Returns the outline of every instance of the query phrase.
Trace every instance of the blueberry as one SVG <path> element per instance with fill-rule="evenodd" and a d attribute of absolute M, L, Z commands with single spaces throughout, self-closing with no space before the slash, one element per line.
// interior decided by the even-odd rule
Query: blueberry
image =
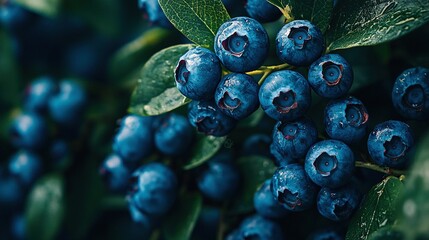
<path fill-rule="evenodd" d="M 238 120 L 244 119 L 258 109 L 259 105 L 259 101 L 258 96 L 259 86 L 254 79 L 250 76 L 246 74 L 238 73 L 232 73 L 223 77 L 216 89 L 215 96 L 215 101 L 217 105 L 222 112 L 228 116 Z"/>
<path fill-rule="evenodd" d="M 129 202 L 128 203 L 128 207 L 132 220 L 137 223 L 145 227 L 145 230 L 149 231 L 152 229 L 153 225 L 153 217 L 152 217 L 141 211 L 139 209 L 135 204 L 135 203 L 131 201 Z"/>
<path fill-rule="evenodd" d="M 357 208 L 359 204 L 359 192 L 353 184 L 350 184 L 345 186 L 338 188 L 333 189 L 326 187 L 321 188 L 317 198 L 317 207 L 320 214 L 326 218 L 335 221 L 343 221 L 349 219 L 351 215 Z"/>
<path fill-rule="evenodd" d="M 238 189 L 240 180 L 239 172 L 237 168 L 230 162 L 224 161 L 220 161 L 216 159 L 211 159 L 206 165 L 202 166 L 201 170 L 200 170 L 196 179 L 199 190 L 208 198 L 215 201 L 222 201 L 230 199 L 234 195 Z"/>
<path fill-rule="evenodd" d="M 51 145 L 49 153 L 54 162 L 58 163 L 60 162 L 70 154 L 70 149 L 66 141 L 65 141 L 61 139 L 56 139 Z"/>
<path fill-rule="evenodd" d="M 219 60 L 215 54 L 209 50 L 201 47 L 197 47 L 190 50 L 180 57 L 175 69 L 175 79 L 178 90 L 187 97 L 194 100 L 208 100 L 212 99 L 217 86 L 221 78 L 222 72 Z"/>
<path fill-rule="evenodd" d="M 308 119 L 301 119 L 294 122 L 277 122 L 274 127 L 272 136 L 273 140 L 270 147 L 271 152 L 276 159 L 278 165 L 282 166 L 290 163 L 295 162 L 299 159 L 304 158 L 309 148 L 317 141 L 318 135 L 316 127 L 312 121 Z"/>
<path fill-rule="evenodd" d="M 111 153 L 104 161 L 101 166 L 99 171 L 104 181 L 108 187 L 111 191 L 120 192 L 126 189 L 128 185 L 130 176 L 130 172 L 128 168 L 124 163 L 122 159 L 117 155 Z"/>
<path fill-rule="evenodd" d="M 276 42 L 276 47 L 277 55 L 281 61 L 296 66 L 307 66 L 319 58 L 322 54 L 325 48 L 323 35 L 319 28 L 318 28 L 310 22 L 305 20 L 296 20 L 284 25 L 277 35 Z"/>
<path fill-rule="evenodd" d="M 266 134 L 262 134 L 258 133 L 257 134 L 253 134 L 246 138 L 243 143 L 242 148 L 241 155 L 246 156 L 257 155 L 262 156 L 271 157 L 270 153 L 269 148 L 270 145 L 272 140 L 270 136 Z"/>
<path fill-rule="evenodd" d="M 404 167 L 408 160 L 408 153 L 414 144 L 414 140 L 409 126 L 401 121 L 390 120 L 379 124 L 375 126 L 374 130 L 369 134 L 367 145 L 369 153 L 373 161 L 379 165 L 383 166 L 392 167 Z"/>
<path fill-rule="evenodd" d="M 28 151 L 20 151 L 12 156 L 9 160 L 9 172 L 20 181 L 23 185 L 28 186 L 32 184 L 37 178 L 41 174 L 42 168 L 42 163 L 40 158 L 36 155 Z"/>
<path fill-rule="evenodd" d="M 257 213 L 264 217 L 269 218 L 281 218 L 285 216 L 288 212 L 274 197 L 271 190 L 271 179 L 267 179 L 263 184 L 255 193 L 253 199 L 255 209 Z"/>
<path fill-rule="evenodd" d="M 392 96 L 392 101 L 395 108 L 397 112 L 406 118 L 420 120 L 429 119 L 429 69 L 421 67 L 407 69 L 403 72 L 397 77 L 393 87 Z"/>
<path fill-rule="evenodd" d="M 355 166 L 354 155 L 350 148 L 343 142 L 336 140 L 324 140 L 313 145 L 309 150 L 306 156 L 305 163 L 305 170 L 311 180 L 318 185 L 324 187 L 336 188 L 346 184 L 351 177 Z"/>
<path fill-rule="evenodd" d="M 225 239 L 226 240 L 243 240 L 243 237 L 242 239 L 241 233 L 239 229 L 235 229 L 227 235 Z"/>
<path fill-rule="evenodd" d="M 57 91 L 57 87 L 55 83 L 52 78 L 45 76 L 36 79 L 30 83 L 26 89 L 25 94 L 24 105 L 26 110 L 32 112 L 41 113 L 47 110 L 50 97 L 54 95 Z"/>
<path fill-rule="evenodd" d="M 224 136 L 228 134 L 235 128 L 236 124 L 236 120 L 224 114 L 216 105 L 213 101 L 192 101 L 189 105 L 188 118 L 191 124 L 196 127 L 198 131 L 204 133 L 208 135 L 219 136 Z"/>
<path fill-rule="evenodd" d="M 318 230 L 314 232 L 308 236 L 307 240 L 344 240 L 345 238 L 345 236 L 344 236 L 340 233 L 339 232 L 332 229 L 327 228 L 327 229 Z"/>
<path fill-rule="evenodd" d="M 263 63 L 268 54 L 269 46 L 269 39 L 266 31 L 260 23 L 252 18 L 244 17 L 237 17 L 229 20 L 220 26 L 215 37 L 214 49 L 217 56 L 226 68 L 234 72 L 246 72 L 259 68 Z"/>
<path fill-rule="evenodd" d="M 296 164 L 288 164 L 290 165 L 283 166 L 277 169 L 274 174 L 271 181 L 271 190 L 273 194 L 275 199 L 279 202 L 287 209 L 291 211 L 302 211 L 308 209 L 313 206 L 315 202 L 318 188 L 308 177 L 305 172 L 303 166 Z"/>
<path fill-rule="evenodd" d="M 284 236 L 281 227 L 278 223 L 271 220 L 263 217 L 259 215 L 253 215 L 243 220 L 239 228 L 240 233 L 240 237 L 236 239 L 240 239 L 245 240 L 250 239 L 273 240 L 280 240 L 284 239 Z"/>
<path fill-rule="evenodd" d="M 53 120 L 62 125 L 66 125 L 68 126 L 76 124 L 81 118 L 85 107 L 86 99 L 86 92 L 76 81 L 72 80 L 62 80 L 59 85 L 59 89 L 58 93 L 51 97 L 49 101 L 49 106 L 50 114 Z"/>
<path fill-rule="evenodd" d="M 178 181 L 176 176 L 172 170 L 166 166 L 160 163 L 148 163 L 137 169 L 132 175 L 131 180 L 132 184 L 129 196 L 130 201 L 134 204 L 139 211 L 150 216 L 162 216 L 168 212 L 175 202 L 178 189 Z"/>
<path fill-rule="evenodd" d="M 13 239 L 18 240 L 22 240 L 27 239 L 26 236 L 26 219 L 24 214 L 22 212 L 21 214 L 17 214 L 12 218 L 11 225 L 11 233 L 13 237 Z"/>
<path fill-rule="evenodd" d="M 11 176 L 0 176 L 0 207 L 7 206 L 7 207 L 14 206 L 15 206 L 20 203 L 23 199 L 24 193 L 23 195 L 23 190 L 21 184 L 17 181 L 19 180 Z"/>
<path fill-rule="evenodd" d="M 267 115 L 276 120 L 285 121 L 292 121 L 297 119 L 305 114 L 311 105 L 311 92 L 310 87 L 306 79 L 302 75 L 297 72 L 289 70 L 283 70 L 272 73 L 266 78 L 259 91 L 259 100 L 262 108 Z"/>
<path fill-rule="evenodd" d="M 144 16 L 148 18 L 150 22 L 163 27 L 169 28 L 173 27 L 165 15 L 158 2 L 158 0 L 138 0 L 138 5 L 140 9 L 141 10 L 145 13 L 147 14 Z"/>
<path fill-rule="evenodd" d="M 188 151 L 192 143 L 193 138 L 194 134 L 194 130 L 186 117 L 176 114 L 168 114 L 163 120 L 159 128 L 155 132 L 155 145 L 160 152 L 166 155 L 179 155 L 183 154 Z"/>
<path fill-rule="evenodd" d="M 6 1 L 2 1 L 0 4 L 0 24 L 8 29 L 14 33 L 21 33 L 21 31 L 25 31 L 27 27 L 33 23 L 35 19 L 36 15 L 20 5 L 15 3 L 15 1 L 10 0 Z"/>
<path fill-rule="evenodd" d="M 265 0 L 247 0 L 246 3 L 245 8 L 249 16 L 262 23 L 267 22 L 271 22 L 276 20 L 280 18 L 281 14 L 280 10 L 277 7 Z"/>
<path fill-rule="evenodd" d="M 327 105 L 325 109 L 324 123 L 326 132 L 331 138 L 335 139 L 340 140 L 348 144 L 355 143 L 359 141 L 365 136 L 367 127 L 368 117 L 368 113 L 365 107 L 361 101 L 353 97 L 348 97 L 343 99 L 334 100 Z"/>
<path fill-rule="evenodd" d="M 313 90 L 319 95 L 323 97 L 330 98 L 337 98 L 346 95 L 352 85 L 353 81 L 353 72 L 351 67 L 347 61 L 341 56 L 337 54 L 328 54 L 321 57 L 316 61 L 312 63 L 309 69 L 308 76 L 308 80 Z"/>
<path fill-rule="evenodd" d="M 115 136 L 113 142 L 113 151 L 117 154 L 128 164 L 134 164 L 143 158 L 148 157 L 153 151 L 153 144 L 154 146 L 152 123 L 153 119 L 149 117 L 143 117 L 135 115 L 126 115 L 121 121 L 120 128 L 118 132 Z"/>
<path fill-rule="evenodd" d="M 40 116 L 36 114 L 32 113 L 23 113 L 14 119 L 10 128 L 11 143 L 15 146 L 21 148 L 33 150 L 41 148 L 47 140 L 48 130 L 45 120 Z"/>

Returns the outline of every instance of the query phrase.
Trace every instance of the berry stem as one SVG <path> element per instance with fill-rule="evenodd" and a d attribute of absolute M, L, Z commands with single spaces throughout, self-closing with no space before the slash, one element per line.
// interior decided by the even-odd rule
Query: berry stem
<path fill-rule="evenodd" d="M 247 72 L 245 73 L 248 75 L 261 75 L 262 73 L 262 76 L 258 82 L 259 86 L 260 85 L 264 82 L 265 79 L 271 72 L 285 69 L 289 69 L 293 67 L 292 66 L 286 63 L 283 64 L 270 66 L 262 66 L 258 69 L 253 71 Z"/>
<path fill-rule="evenodd" d="M 372 163 L 359 161 L 356 161 L 355 164 L 356 167 L 366 168 L 369 169 L 383 173 L 390 175 L 399 176 L 405 175 L 406 173 L 406 171 L 394 169 L 387 167 L 382 167 Z"/>

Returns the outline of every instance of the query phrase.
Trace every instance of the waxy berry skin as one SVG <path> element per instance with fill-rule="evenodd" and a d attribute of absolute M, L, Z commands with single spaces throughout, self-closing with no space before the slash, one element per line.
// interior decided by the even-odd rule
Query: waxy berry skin
<path fill-rule="evenodd" d="M 280 10 L 277 7 L 265 0 L 247 0 L 246 3 L 245 8 L 249 16 L 262 23 L 271 22 L 276 20 L 280 18 L 281 14 Z"/>
<path fill-rule="evenodd" d="M 13 121 L 11 126 L 9 130 L 12 144 L 16 147 L 21 148 L 32 150 L 40 149 L 46 143 L 48 135 L 48 128 L 44 118 L 36 114 L 30 113 L 25 113 L 16 117 Z"/>
<path fill-rule="evenodd" d="M 174 113 L 168 115 L 163 119 L 161 124 L 155 132 L 155 145 L 160 152 L 166 155 L 175 156 L 183 154 L 190 148 L 194 135 L 194 129 L 186 117 Z"/>
<path fill-rule="evenodd" d="M 353 72 L 351 67 L 347 61 L 340 55 L 336 54 L 328 54 L 321 57 L 317 60 L 311 64 L 308 74 L 308 80 L 313 90 L 320 96 L 327 98 L 338 98 L 347 94 L 352 85 L 353 81 Z"/>
<path fill-rule="evenodd" d="M 283 231 L 280 225 L 276 222 L 272 220 L 268 219 L 256 214 L 248 217 L 242 221 L 241 225 L 240 223 L 238 238 L 236 239 L 259 239 L 280 240 L 284 239 Z"/>
<path fill-rule="evenodd" d="M 155 162 L 146 164 L 137 169 L 132 175 L 131 178 L 132 185 L 129 195 L 129 201 L 132 201 L 135 206 L 143 213 L 152 216 L 161 216 L 167 213 L 173 205 L 177 196 L 178 186 L 178 181 L 174 172 L 169 168 L 163 164 Z"/>
<path fill-rule="evenodd" d="M 409 159 L 407 155 L 413 146 L 414 142 L 410 127 L 406 124 L 400 121 L 390 120 L 375 126 L 374 130 L 369 135 L 367 143 L 368 151 L 373 161 L 380 166 L 395 167 L 403 167 L 407 163 Z"/>
<path fill-rule="evenodd" d="M 215 96 L 215 101 L 217 105 L 222 112 L 228 116 L 238 120 L 244 119 L 254 112 L 259 106 L 259 101 L 258 96 L 259 86 L 255 80 L 250 76 L 246 74 L 238 73 L 232 73 L 223 77 L 216 89 Z"/>
<path fill-rule="evenodd" d="M 46 111 L 48 107 L 49 98 L 54 95 L 57 90 L 57 86 L 52 78 L 46 76 L 42 77 L 36 79 L 30 83 L 27 87 L 25 91 L 24 104 L 26 110 L 32 112 L 38 113 L 42 113 Z"/>
<path fill-rule="evenodd" d="M 324 187 L 320 190 L 317 199 L 317 207 L 320 214 L 326 218 L 335 221 L 343 221 L 349 219 L 352 214 L 358 207 L 360 198 L 359 193 L 355 186 L 352 184 L 351 184 L 338 188 L 333 189 Z"/>
<path fill-rule="evenodd" d="M 276 159 L 277 165 L 281 166 L 286 165 L 290 163 L 296 162 L 300 159 L 305 157 L 308 150 L 313 144 L 317 141 L 318 135 L 316 127 L 312 121 L 308 119 L 301 119 L 294 122 L 277 122 L 273 130 L 272 136 L 273 140 L 270 147 L 271 152 Z"/>
<path fill-rule="evenodd" d="M 422 120 L 429 119 L 429 69 L 421 67 L 407 69 L 403 72 L 397 77 L 393 87 L 392 94 L 392 101 L 395 108 L 398 113 L 405 118 L 409 119 Z"/>
<path fill-rule="evenodd" d="M 307 175 L 304 170 L 303 166 L 296 164 L 288 164 L 290 165 L 283 166 L 277 169 L 274 174 L 271 181 L 271 190 L 273 194 L 275 199 L 280 203 L 287 209 L 291 211 L 302 211 L 311 208 L 315 202 L 317 194 L 318 188 L 311 180 Z"/>
<path fill-rule="evenodd" d="M 259 100 L 262 108 L 268 116 L 276 120 L 283 121 L 293 121 L 303 116 L 308 110 L 311 104 L 311 91 L 307 80 L 302 75 L 297 72 L 289 70 L 282 70 L 270 74 L 261 86 L 259 92 Z"/>
<path fill-rule="evenodd" d="M 308 66 L 321 56 L 325 48 L 323 35 L 319 28 L 318 28 L 310 22 L 305 20 L 296 20 L 284 25 L 277 35 L 276 42 L 276 47 L 277 55 L 281 61 L 294 66 Z"/>
<path fill-rule="evenodd" d="M 126 189 L 128 185 L 130 176 L 131 175 L 130 171 L 121 158 L 117 155 L 111 153 L 104 161 L 101 166 L 99 171 L 101 176 L 102 176 L 104 181 L 110 190 L 116 192 L 120 192 Z"/>
<path fill-rule="evenodd" d="M 12 156 L 9 160 L 9 170 L 10 174 L 19 180 L 19 182 L 25 186 L 29 186 L 37 180 L 42 171 L 42 162 L 40 158 L 35 154 L 31 152 L 21 150 Z"/>
<path fill-rule="evenodd" d="M 180 57 L 180 58 L 175 69 L 175 79 L 178 90 L 185 96 L 194 100 L 211 100 L 218 85 L 222 75 L 220 62 L 216 55 L 208 49 L 200 47 L 197 47 L 190 50 Z"/>
<path fill-rule="evenodd" d="M 117 133 L 114 138 L 112 148 L 114 152 L 120 156 L 127 165 L 129 164 L 133 165 L 143 158 L 147 157 L 152 153 L 154 149 L 153 130 L 153 123 L 154 119 L 150 117 L 143 117 L 135 115 L 127 115 L 121 120 L 120 127 Z"/>
<path fill-rule="evenodd" d="M 284 217 L 288 212 L 274 197 L 271 190 L 271 179 L 267 179 L 259 189 L 255 193 L 253 199 L 255 211 L 262 216 L 267 218 L 271 218 L 275 219 Z"/>
<path fill-rule="evenodd" d="M 218 30 L 215 37 L 214 48 L 216 54 L 225 67 L 229 70 L 235 72 L 245 72 L 254 70 L 260 67 L 263 63 L 268 54 L 269 46 L 269 41 L 267 33 L 263 26 L 257 21 L 248 17 L 237 17 L 229 20 L 221 25 Z"/>
<path fill-rule="evenodd" d="M 191 124 L 192 125 L 197 128 L 198 131 L 208 135 L 217 136 L 224 136 L 228 134 L 236 127 L 237 121 L 234 119 L 224 114 L 217 106 L 213 101 L 193 101 L 189 104 L 188 111 L 188 118 Z"/>
<path fill-rule="evenodd" d="M 158 2 L 158 0 L 138 0 L 138 6 L 140 10 L 146 13 L 145 17 L 147 17 L 150 22 L 157 25 L 167 28 L 172 28 L 171 24 L 165 15 Z"/>
<path fill-rule="evenodd" d="M 336 140 L 324 140 L 313 145 L 309 150 L 306 156 L 305 163 L 305 170 L 310 179 L 319 186 L 332 188 L 336 188 L 345 185 L 350 179 L 353 173 L 355 166 L 355 162 L 353 153 L 349 147 L 343 142 Z"/>
<path fill-rule="evenodd" d="M 224 158 L 213 158 L 200 170 L 198 175 L 196 179 L 198 188 L 202 192 L 204 196 L 214 201 L 224 201 L 229 199 L 235 194 L 239 187 L 240 180 L 240 176 L 237 168 L 229 161 L 221 160 Z"/>
<path fill-rule="evenodd" d="M 326 132 L 330 138 L 343 141 L 348 144 L 356 143 L 363 139 L 366 134 L 368 119 L 368 113 L 366 108 L 362 102 L 358 99 L 353 97 L 349 97 L 341 99 L 333 100 L 326 106 L 324 115 L 324 123 Z"/>

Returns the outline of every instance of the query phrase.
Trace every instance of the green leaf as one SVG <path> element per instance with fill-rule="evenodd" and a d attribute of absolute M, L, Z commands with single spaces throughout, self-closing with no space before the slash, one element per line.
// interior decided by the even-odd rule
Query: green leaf
<path fill-rule="evenodd" d="M 419 239 L 418 236 L 429 236 L 429 157 L 429 132 L 427 132 L 425 136 L 417 147 L 414 161 L 409 174 L 405 179 L 405 188 L 400 207 L 400 226 L 407 239 Z"/>
<path fill-rule="evenodd" d="M 241 186 L 239 191 L 233 201 L 229 211 L 230 214 L 239 214 L 251 212 L 253 208 L 253 197 L 255 192 L 265 180 L 270 179 L 277 168 L 274 164 L 272 160 L 264 157 L 258 156 L 249 156 L 247 157 L 243 157 L 238 159 L 236 163 L 241 175 Z"/>
<path fill-rule="evenodd" d="M 15 0 L 15 2 L 31 10 L 40 14 L 52 17 L 58 14 L 59 11 L 61 6 L 62 1 L 60 0 Z"/>
<path fill-rule="evenodd" d="M 212 157 L 221 148 L 224 143 L 226 139 L 226 137 L 217 137 L 206 135 L 199 134 L 197 138 L 197 141 L 192 150 L 191 157 L 189 161 L 182 167 L 186 170 L 192 169 L 204 163 Z"/>
<path fill-rule="evenodd" d="M 398 200 L 403 190 L 403 184 L 397 177 L 388 177 L 380 183 L 374 186 L 368 193 L 362 201 L 361 205 L 357 212 L 353 216 L 350 222 L 347 234 L 346 239 L 354 240 L 363 239 L 361 240 L 367 239 L 369 235 L 382 227 L 392 225 L 396 219 L 397 216 L 396 211 Z"/>
<path fill-rule="evenodd" d="M 144 31 L 143 34 L 136 39 L 119 49 L 112 58 L 110 62 L 109 74 L 111 79 L 116 83 L 125 79 L 130 79 L 134 72 L 139 72 L 142 65 L 154 54 L 162 49 L 171 45 L 176 42 L 178 39 L 173 31 L 164 28 L 156 27 Z"/>
<path fill-rule="evenodd" d="M 131 105 L 129 110 L 131 113 L 143 115 L 158 115 L 175 109 L 189 102 L 190 100 L 183 96 L 176 88 L 174 77 L 174 69 L 180 57 L 194 46 L 190 44 L 183 44 L 170 47 L 160 51 L 151 57 L 146 63 L 141 71 L 141 74 L 131 98 Z"/>
<path fill-rule="evenodd" d="M 222 0 L 177 0 L 173 1 L 169 0 L 159 0 L 159 3 L 165 14 L 172 24 L 190 40 L 197 44 L 207 48 L 213 48 L 214 42 L 214 38 L 220 25 L 230 19 L 227 11 L 221 1 Z"/>
<path fill-rule="evenodd" d="M 329 25 L 333 8 L 333 0 L 267 0 L 271 3 L 276 6 L 282 11 L 285 16 L 292 15 L 291 17 L 295 20 L 299 20 L 303 19 L 311 22 L 320 28 L 322 32 L 326 31 Z"/>
<path fill-rule="evenodd" d="M 62 176 L 56 174 L 52 174 L 44 177 L 37 182 L 30 193 L 27 200 L 26 217 L 26 229 L 28 239 L 47 240 L 55 238 L 62 223 L 64 212 L 64 184 Z"/>
<path fill-rule="evenodd" d="M 368 240 L 402 240 L 404 239 L 404 235 L 399 231 L 395 229 L 391 226 L 386 226 L 381 228 L 369 235 Z"/>
<path fill-rule="evenodd" d="M 404 35 L 426 23 L 429 19 L 429 1 L 425 0 L 380 0 L 376 1 L 372 0 L 364 0 L 360 1 L 350 0 L 341 0 L 332 17 L 331 24 L 327 32 L 327 50 L 332 51 L 336 49 L 341 49 L 362 46 L 374 45 L 394 39 Z"/>
<path fill-rule="evenodd" d="M 198 193 L 183 193 L 178 200 L 171 213 L 167 217 L 164 222 L 162 229 L 164 236 L 166 240 L 187 240 L 189 239 L 197 221 L 202 207 L 202 196 Z"/>

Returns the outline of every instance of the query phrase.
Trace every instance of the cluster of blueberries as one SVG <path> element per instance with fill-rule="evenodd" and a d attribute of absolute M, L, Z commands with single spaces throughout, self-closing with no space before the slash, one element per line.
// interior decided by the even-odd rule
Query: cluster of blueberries
<path fill-rule="evenodd" d="M 22 112 L 15 115 L 11 121 L 11 125 L 9 129 L 11 144 L 19 150 L 10 157 L 6 167 L 0 166 L 0 209 L 7 211 L 19 212 L 22 211 L 23 203 L 25 196 L 38 177 L 46 170 L 53 168 L 61 169 L 67 163 L 66 159 L 70 150 L 69 145 L 76 135 L 76 130 L 81 123 L 84 106 L 86 99 L 86 92 L 75 80 L 65 79 L 58 82 L 50 77 L 44 76 L 36 79 L 31 82 L 26 89 Z M 13 231 L 17 239 L 22 239 L 26 231 Z M 17 222 L 22 225 L 23 218 L 20 214 Z M 48 163 L 41 159 L 51 159 Z M 55 127 L 50 123 L 51 122 L 55 123 Z M 50 129 L 51 125 L 56 129 Z"/>
<path fill-rule="evenodd" d="M 348 62 L 338 54 L 324 54 L 325 49 L 323 33 L 309 21 L 297 20 L 285 24 L 278 33 L 276 40 L 276 54 L 283 64 L 278 66 L 262 66 L 268 54 L 269 42 L 267 32 L 259 22 L 275 21 L 281 15 L 278 9 L 264 1 L 249 1 L 245 7 L 250 17 L 236 17 L 221 25 L 215 37 L 214 51 L 200 47 L 193 48 L 181 56 L 174 71 L 177 88 L 185 96 L 193 100 L 188 107 L 188 121 L 182 116 L 175 114 L 157 117 L 128 116 L 123 119 L 113 144 L 114 154 L 108 157 L 100 170 L 108 176 L 108 185 L 114 190 L 126 188 L 131 178 L 127 197 L 131 214 L 135 221 L 152 226 L 173 207 L 178 191 L 179 179 L 171 168 L 162 163 L 152 162 L 135 169 L 136 161 L 151 155 L 154 144 L 163 155 L 175 156 L 186 153 L 192 143 L 193 135 L 190 125 L 194 126 L 199 132 L 214 136 L 226 136 L 233 130 L 239 121 L 246 118 L 261 107 L 268 116 L 277 121 L 272 132 L 272 137 L 258 136 L 255 142 L 263 140 L 268 146 L 270 154 L 278 168 L 270 179 L 266 180 L 254 195 L 254 207 L 257 213 L 244 219 L 238 228 L 229 233 L 226 239 L 284 239 L 282 229 L 276 221 L 291 212 L 303 211 L 315 205 L 322 216 L 333 221 L 343 221 L 348 219 L 360 203 L 360 192 L 351 181 L 355 166 L 355 155 L 351 148 L 367 136 L 368 113 L 362 101 L 347 94 L 353 83 L 353 71 Z M 380 166 L 396 168 L 404 168 L 408 163 L 408 154 L 413 147 L 414 140 L 409 126 L 401 121 L 391 120 L 376 125 L 367 140 L 368 152 L 373 162 Z M 429 119 L 429 70 L 420 67 L 406 70 L 396 79 L 392 95 L 393 105 L 402 116 L 409 119 L 424 120 Z M 230 153 L 221 152 L 195 171 L 196 186 L 209 201 L 220 202 L 230 199 L 239 188 L 240 180 L 239 172 L 234 165 L 234 158 Z M 331 100 L 325 109 L 324 124 L 328 139 L 321 140 L 313 120 L 304 117 L 311 105 L 311 88 L 317 95 Z M 150 1 L 139 1 L 140 6 L 145 8 L 151 21 L 169 24 L 158 4 Z M 338 233 L 327 231 L 313 237 L 342 238 Z M 308 79 L 296 71 L 289 69 L 295 67 L 308 67 Z M 261 75 L 259 83 L 253 78 Z M 177 121 L 176 126 L 170 124 Z"/>

